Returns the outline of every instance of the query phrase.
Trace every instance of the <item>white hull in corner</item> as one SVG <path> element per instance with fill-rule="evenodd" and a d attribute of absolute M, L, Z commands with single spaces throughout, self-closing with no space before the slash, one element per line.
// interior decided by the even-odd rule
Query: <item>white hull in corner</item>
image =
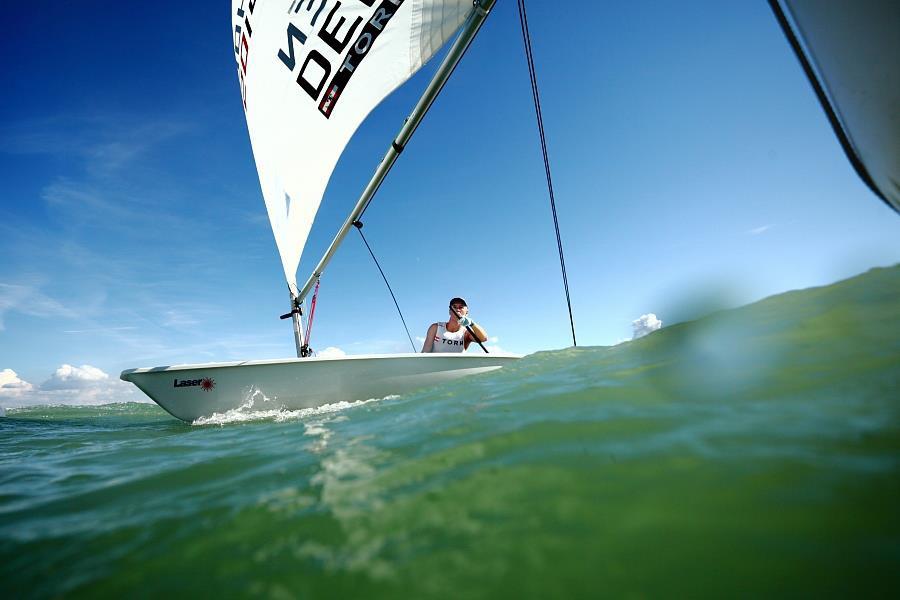
<path fill-rule="evenodd" d="M 119 378 L 134 384 L 159 405 L 174 416 L 187 422 L 236 409 L 255 411 L 310 408 L 342 401 L 351 402 L 400 394 L 474 374 L 492 371 L 521 357 L 513 355 L 462 354 L 419 354 L 365 355 L 336 358 L 313 358 L 186 365 L 131 369 L 122 372 Z"/>

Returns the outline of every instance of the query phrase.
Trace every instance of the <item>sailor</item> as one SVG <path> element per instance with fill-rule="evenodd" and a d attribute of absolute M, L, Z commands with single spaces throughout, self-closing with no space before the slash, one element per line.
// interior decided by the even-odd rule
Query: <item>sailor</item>
<path fill-rule="evenodd" d="M 457 297 L 451 300 L 449 304 L 449 320 L 445 323 L 440 322 L 434 323 L 429 327 L 421 352 L 429 353 L 463 352 L 475 338 L 470 331 L 474 333 L 478 341 L 483 342 L 487 340 L 487 335 L 484 329 L 475 323 L 468 315 L 468 308 L 464 299 Z"/>

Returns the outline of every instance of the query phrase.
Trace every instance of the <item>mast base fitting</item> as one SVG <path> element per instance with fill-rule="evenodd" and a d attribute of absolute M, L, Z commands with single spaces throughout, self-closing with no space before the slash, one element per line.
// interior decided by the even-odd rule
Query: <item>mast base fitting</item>
<path fill-rule="evenodd" d="M 304 344 L 301 348 L 300 356 L 301 358 L 305 358 L 309 357 L 313 355 L 313 351 L 312 348 L 310 348 L 308 344 Z"/>

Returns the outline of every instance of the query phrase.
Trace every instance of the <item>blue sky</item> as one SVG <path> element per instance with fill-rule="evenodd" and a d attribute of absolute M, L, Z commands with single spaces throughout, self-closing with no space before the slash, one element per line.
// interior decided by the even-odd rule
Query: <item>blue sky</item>
<path fill-rule="evenodd" d="M 70 388 L 80 395 L 90 382 L 113 383 L 121 369 L 139 366 L 292 356 L 291 327 L 276 317 L 287 310 L 287 291 L 260 192 L 241 106 L 231 49 L 229 2 L 211 12 L 189 2 L 168 13 L 152 3 L 24 3 L 6 8 L 9 27 L 0 44 L 7 59 L 0 121 L 2 198 L 0 235 L 0 371 L 10 368 L 32 393 Z M 632 321 L 653 312 L 666 324 L 695 316 L 698 306 L 734 306 L 790 289 L 820 285 L 900 260 L 900 219 L 867 190 L 854 174 L 765 3 L 602 3 L 559 4 L 531 1 L 529 14 L 579 345 L 608 345 L 632 337 Z M 447 299 L 462 294 L 499 349 L 523 353 L 568 346 L 571 340 L 515 2 L 502 0 L 366 213 L 364 230 L 389 276 L 414 337 L 445 316 Z M 323 279 L 311 344 L 352 353 L 409 351 L 407 339 L 380 276 L 355 233 L 345 241 Z M 436 60 L 377 108 L 356 134 L 335 171 L 298 271 L 302 282 L 320 257 L 435 68 Z"/>

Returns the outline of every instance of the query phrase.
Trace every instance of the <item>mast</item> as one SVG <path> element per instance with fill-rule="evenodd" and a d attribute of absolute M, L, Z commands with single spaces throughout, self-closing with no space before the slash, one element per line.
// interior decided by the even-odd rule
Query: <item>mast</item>
<path fill-rule="evenodd" d="M 281 320 L 291 318 L 295 341 L 296 350 L 298 359 L 306 357 L 310 354 L 303 332 L 302 311 L 301 300 L 295 295 L 291 286 L 289 286 L 289 291 L 291 308 L 290 312 L 280 316 Z"/>
<path fill-rule="evenodd" d="M 482 25 L 496 0 L 474 0 L 474 7 L 442 63 L 420 99 L 404 123 L 358 200 L 352 211 L 338 232 L 314 270 L 296 297 L 292 295 L 292 300 L 299 312 L 299 305 L 312 289 L 348 232 L 365 210 L 402 151 L 447 81 Z M 302 329 L 298 335 L 296 323 L 299 319 L 298 313 L 295 317 L 295 336 L 298 346 L 298 357 L 302 346 Z"/>
<path fill-rule="evenodd" d="M 308 351 L 304 338 L 303 333 L 302 312 L 300 308 L 300 302 L 296 297 L 291 294 L 292 309 L 291 316 L 297 354 L 298 358 L 307 357 Z"/>

